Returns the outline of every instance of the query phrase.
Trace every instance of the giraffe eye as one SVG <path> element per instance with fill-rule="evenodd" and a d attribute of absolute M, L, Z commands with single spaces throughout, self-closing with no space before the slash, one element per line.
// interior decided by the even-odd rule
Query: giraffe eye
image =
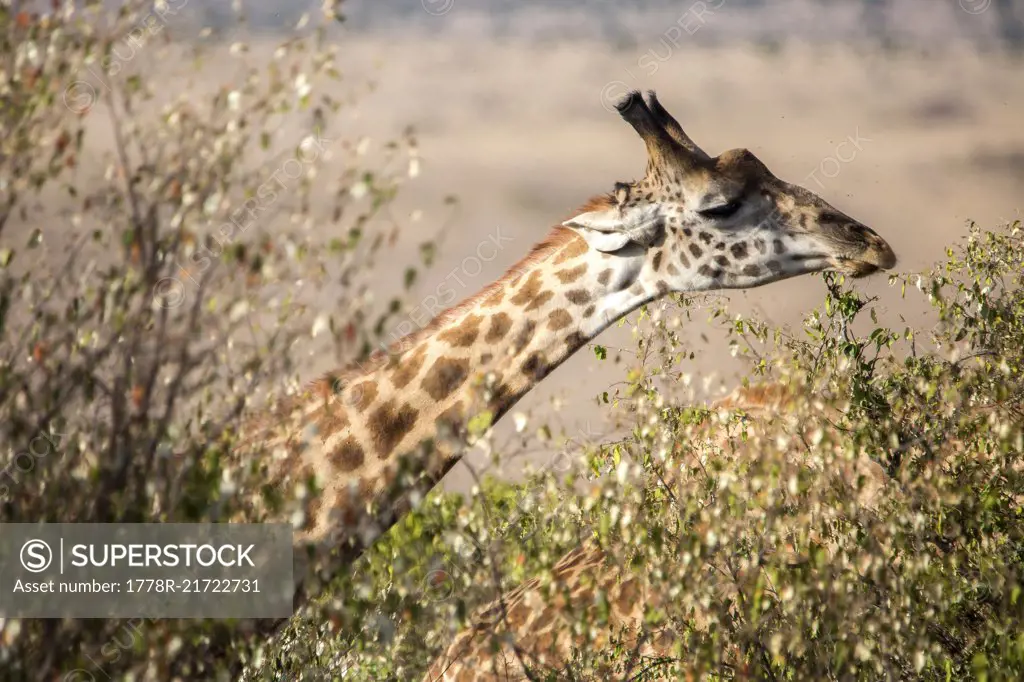
<path fill-rule="evenodd" d="M 698 211 L 698 213 L 704 217 L 711 218 L 726 218 L 736 213 L 742 204 L 738 201 L 731 201 L 727 203 Z"/>

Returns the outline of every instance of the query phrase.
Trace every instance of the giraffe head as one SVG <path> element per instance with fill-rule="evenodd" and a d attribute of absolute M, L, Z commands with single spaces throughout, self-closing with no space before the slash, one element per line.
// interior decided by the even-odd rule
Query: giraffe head
<path fill-rule="evenodd" d="M 857 278 L 894 266 L 897 260 L 890 246 L 872 230 L 838 210 L 810 191 L 779 179 L 747 149 L 733 149 L 713 158 L 697 147 L 651 91 L 646 102 L 635 90 L 616 106 L 620 114 L 637 131 L 648 149 L 647 175 L 640 181 L 618 184 L 605 200 L 591 203 L 584 212 L 563 223 L 583 237 L 592 249 L 645 263 L 637 278 L 661 292 L 755 287 L 797 275 L 825 271 L 841 271 Z"/>

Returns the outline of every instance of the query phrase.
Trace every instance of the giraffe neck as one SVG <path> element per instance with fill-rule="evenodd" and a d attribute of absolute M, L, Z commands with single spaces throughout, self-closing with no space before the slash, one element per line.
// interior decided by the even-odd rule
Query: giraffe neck
<path fill-rule="evenodd" d="M 496 422 L 520 398 L 572 354 L 619 318 L 664 292 L 644 279 L 646 253 L 639 247 L 609 255 L 589 249 L 585 241 L 567 228 L 560 227 L 502 278 L 468 300 L 443 313 L 426 329 L 405 339 L 373 361 L 372 366 L 321 380 L 294 405 L 276 442 L 278 455 L 271 480 L 294 485 L 316 476 L 322 493 L 306 507 L 302 540 L 345 545 L 357 555 L 406 511 L 410 499 L 429 490 L 460 458 L 461 451 L 448 436 L 460 435 L 470 417 L 487 410 Z"/>

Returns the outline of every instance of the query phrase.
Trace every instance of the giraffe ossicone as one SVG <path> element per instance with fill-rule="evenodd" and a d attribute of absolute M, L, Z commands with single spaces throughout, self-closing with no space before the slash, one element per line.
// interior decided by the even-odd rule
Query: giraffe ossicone
<path fill-rule="evenodd" d="M 297 519 L 297 544 L 322 550 L 313 556 L 330 556 L 328 572 L 346 567 L 408 508 L 409 500 L 428 491 L 462 456 L 458 440 L 471 416 L 484 409 L 499 420 L 523 395 L 580 348 L 621 317 L 666 293 L 754 287 L 797 275 L 835 269 L 859 277 L 895 265 L 893 250 L 878 235 L 809 191 L 776 178 L 749 150 L 732 150 L 712 158 L 695 144 L 654 96 L 632 92 L 618 106 L 619 114 L 635 129 L 648 149 L 648 164 L 642 180 L 616 183 L 611 192 L 595 197 L 553 230 L 503 277 L 470 298 L 438 315 L 429 325 L 361 365 L 330 374 L 253 422 L 251 445 L 274 456 L 258 460 L 269 489 L 288 494 L 314 480 L 319 491 L 269 514 Z M 258 497 L 252 504 L 269 507 Z M 252 453 L 241 447 L 239 458 Z"/>

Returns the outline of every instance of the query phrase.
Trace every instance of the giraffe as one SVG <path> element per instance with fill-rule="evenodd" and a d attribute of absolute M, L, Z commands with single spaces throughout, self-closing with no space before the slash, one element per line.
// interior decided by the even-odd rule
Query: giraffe
<path fill-rule="evenodd" d="M 329 374 L 253 422 L 254 444 L 274 456 L 253 460 L 272 491 L 303 490 L 314 480 L 319 493 L 272 513 L 292 519 L 301 556 L 329 557 L 336 567 L 346 567 L 458 461 L 468 419 L 485 411 L 495 422 L 538 382 L 619 318 L 667 293 L 755 287 L 798 275 L 834 269 L 857 277 L 893 267 L 897 259 L 889 245 L 876 233 L 807 190 L 777 178 L 748 149 L 734 149 L 713 158 L 697 147 L 652 93 L 632 91 L 616 105 L 618 113 L 637 132 L 647 149 L 646 174 L 639 181 L 615 183 L 611 192 L 594 197 L 552 231 L 502 277 L 360 366 Z M 255 498 L 253 506 L 270 509 L 263 498 Z"/>
<path fill-rule="evenodd" d="M 475 612 L 469 627 L 457 633 L 445 651 L 435 659 L 425 674 L 422 682 L 519 682 L 529 679 L 551 679 L 538 673 L 561 669 L 570 659 L 573 648 L 608 646 L 610 633 L 624 633 L 618 644 L 649 660 L 678 658 L 674 647 L 679 635 L 670 627 L 645 625 L 645 608 L 663 606 L 666 597 L 646 584 L 643 576 L 614 561 L 590 539 L 562 556 L 552 568 L 548 586 L 538 577 L 531 578 Z M 741 387 L 711 404 L 711 410 L 723 416 L 739 414 L 745 423 L 740 437 L 717 424 L 704 423 L 691 435 L 694 453 L 706 448 L 730 458 L 760 457 L 763 439 L 774 439 L 773 420 L 785 419 L 789 428 L 803 432 L 803 443 L 824 424 L 837 423 L 839 412 L 834 405 L 821 401 L 806 401 L 807 389 L 787 382 Z M 832 463 L 837 469 L 822 473 L 853 490 L 859 505 L 872 510 L 890 478 L 882 466 L 865 454 L 849 462 L 837 457 Z M 589 621 L 599 620 L 597 594 L 603 594 L 608 604 L 607 627 L 600 626 L 595 638 L 587 642 L 571 627 L 583 613 Z M 735 587 L 724 580 L 718 600 L 735 599 Z M 670 486 L 675 475 L 667 465 L 659 473 L 661 480 Z M 698 628 L 708 626 L 699 609 L 693 616 Z M 793 563 L 801 560 L 778 547 L 775 551 Z M 643 679 L 678 679 L 667 674 Z M 795 416 L 802 398 L 805 415 Z M 532 677 L 523 666 L 533 667 Z"/>

